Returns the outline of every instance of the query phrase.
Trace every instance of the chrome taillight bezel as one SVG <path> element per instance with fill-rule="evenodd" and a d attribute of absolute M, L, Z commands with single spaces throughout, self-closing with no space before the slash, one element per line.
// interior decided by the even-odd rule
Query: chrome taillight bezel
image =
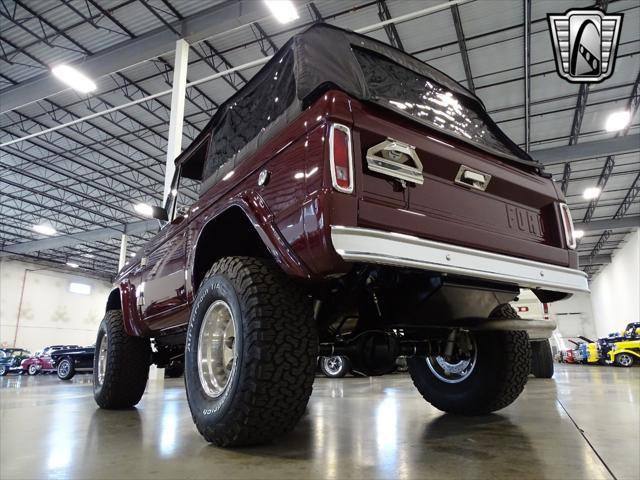
<path fill-rule="evenodd" d="M 338 123 L 331 123 L 329 131 L 329 156 L 332 185 L 334 189 L 342 193 L 353 193 L 354 189 L 354 177 L 353 154 L 353 146 L 351 130 L 348 126 Z M 348 164 L 349 183 L 347 187 L 339 186 L 336 175 L 335 166 L 334 137 L 336 129 L 345 133 L 347 138 Z"/>
<path fill-rule="evenodd" d="M 565 237 L 566 242 L 569 249 L 575 250 L 577 246 L 577 240 L 574 234 L 574 227 L 572 218 L 570 210 L 566 203 L 560 203 L 560 210 L 561 216 Z"/>

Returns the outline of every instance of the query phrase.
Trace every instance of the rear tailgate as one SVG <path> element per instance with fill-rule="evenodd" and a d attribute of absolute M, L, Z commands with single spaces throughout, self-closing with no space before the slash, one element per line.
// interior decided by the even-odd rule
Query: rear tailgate
<path fill-rule="evenodd" d="M 447 243 L 565 266 L 569 265 L 569 256 L 562 239 L 557 192 L 551 180 L 533 173 L 529 168 L 498 158 L 397 115 L 375 106 L 354 102 L 354 141 L 356 172 L 356 185 L 359 201 L 358 225 L 362 227 L 370 227 L 398 232 Z M 390 138 L 414 146 L 423 167 L 423 184 L 403 182 L 382 173 L 372 171 L 367 162 L 367 149 Z M 486 190 L 477 189 L 455 180 L 461 176 L 486 179 Z"/>

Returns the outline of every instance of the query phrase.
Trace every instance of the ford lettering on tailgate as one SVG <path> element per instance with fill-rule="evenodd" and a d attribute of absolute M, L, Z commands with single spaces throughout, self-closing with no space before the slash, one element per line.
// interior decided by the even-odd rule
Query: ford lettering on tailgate
<path fill-rule="evenodd" d="M 530 211 L 510 205 L 506 205 L 507 216 L 509 228 L 516 231 L 526 232 L 540 238 L 543 237 L 542 227 L 540 219 L 540 215 Z"/>

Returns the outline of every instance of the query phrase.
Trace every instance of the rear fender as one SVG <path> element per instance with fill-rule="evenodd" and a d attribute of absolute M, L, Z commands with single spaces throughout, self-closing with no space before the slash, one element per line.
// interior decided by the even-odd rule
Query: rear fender
<path fill-rule="evenodd" d="M 246 192 L 233 198 L 226 208 L 211 219 L 199 230 L 197 238 L 188 252 L 187 264 L 191 273 L 188 283 L 188 290 L 194 295 L 204 276 L 214 262 L 225 256 L 270 256 L 287 275 L 303 278 L 310 278 L 309 270 L 282 236 L 274 221 L 274 217 L 260 195 L 254 192 Z"/>

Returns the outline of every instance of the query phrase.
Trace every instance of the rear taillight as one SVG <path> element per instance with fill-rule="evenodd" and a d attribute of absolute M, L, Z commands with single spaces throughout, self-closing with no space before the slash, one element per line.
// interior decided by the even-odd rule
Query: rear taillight
<path fill-rule="evenodd" d="M 574 235 L 574 230 L 573 223 L 571 215 L 569 208 L 565 203 L 561 203 L 560 206 L 561 213 L 565 236 L 566 242 L 569 249 L 575 249 L 577 245 L 575 236 Z"/>
<path fill-rule="evenodd" d="M 348 126 L 335 123 L 330 126 L 329 137 L 330 163 L 332 183 L 333 187 L 338 191 L 345 193 L 353 193 L 353 166 L 352 149 L 351 132 Z"/>

